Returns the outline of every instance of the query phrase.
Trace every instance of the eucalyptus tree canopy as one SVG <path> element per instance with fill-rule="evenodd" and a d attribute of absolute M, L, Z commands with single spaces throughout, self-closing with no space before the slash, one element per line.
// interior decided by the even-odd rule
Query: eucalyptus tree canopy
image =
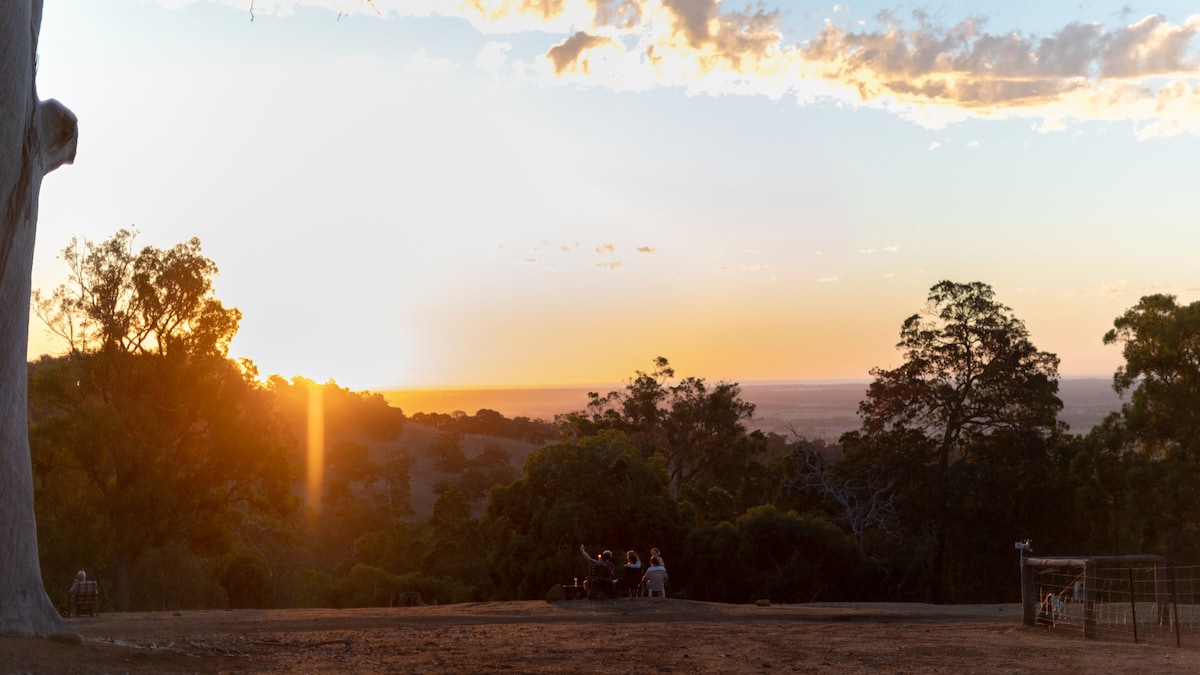
<path fill-rule="evenodd" d="M 1105 344 L 1121 344 L 1125 363 L 1114 375 L 1114 387 L 1118 393 L 1132 392 L 1129 403 L 1123 406 L 1123 415 L 1142 452 L 1153 458 L 1175 458 L 1185 461 L 1200 462 L 1200 301 L 1181 306 L 1172 295 L 1156 294 L 1143 297 L 1136 305 L 1114 321 L 1114 327 L 1103 336 Z"/>
<path fill-rule="evenodd" d="M 1010 309 L 995 300 L 993 288 L 986 284 L 943 281 L 931 287 L 925 311 L 908 317 L 903 323 L 898 348 L 904 351 L 904 363 L 893 369 L 876 368 L 871 371 L 874 378 L 859 409 L 863 428 L 847 439 L 853 445 L 880 448 L 889 453 L 909 453 L 910 460 L 923 462 L 932 469 L 932 512 L 935 529 L 936 550 L 933 562 L 931 596 L 940 600 L 943 557 L 945 553 L 950 466 L 970 455 L 971 449 L 998 432 L 1013 432 L 1051 434 L 1058 428 L 1057 415 L 1062 406 L 1058 396 L 1057 356 L 1036 349 L 1023 322 L 1013 316 Z"/>
<path fill-rule="evenodd" d="M 241 313 L 215 299 L 211 284 L 218 267 L 201 254 L 197 238 L 164 250 L 148 246 L 135 253 L 132 231 L 122 230 L 104 242 L 72 242 L 62 253 L 70 279 L 38 303 L 38 315 L 71 345 L 66 357 L 40 359 L 30 377 L 33 456 L 48 488 L 68 483 L 87 496 L 85 512 L 42 510 L 43 524 L 70 531 L 86 520 L 92 524 L 68 541 L 93 540 L 89 551 L 93 567 L 101 567 L 116 583 L 112 599 L 119 610 L 128 609 L 131 569 L 143 553 L 181 541 L 206 558 L 222 555 L 256 532 L 283 527 L 293 507 L 288 450 L 294 442 L 269 390 L 259 382 L 252 363 L 228 359 L 228 345 L 238 329 Z"/>
<path fill-rule="evenodd" d="M 1114 327 L 1104 335 L 1105 344 L 1121 344 L 1125 363 L 1114 375 L 1114 388 L 1120 393 L 1132 392 L 1118 415 L 1108 421 L 1114 436 L 1122 441 L 1118 453 L 1137 452 L 1144 461 L 1126 475 L 1128 498 L 1137 504 L 1135 511 L 1149 518 L 1149 525 L 1141 528 L 1134 544 L 1146 552 L 1159 552 L 1176 557 L 1195 556 L 1200 549 L 1191 533 L 1200 521 L 1200 301 L 1181 306 L 1173 295 L 1159 294 L 1146 296 L 1114 321 Z"/>
<path fill-rule="evenodd" d="M 702 491 L 715 486 L 737 494 L 754 473 L 752 464 L 768 449 L 767 440 L 761 432 L 748 432 L 744 423 L 752 418 L 755 405 L 742 400 L 740 387 L 736 383 L 722 382 L 710 386 L 702 378 L 690 377 L 669 385 L 676 373 L 665 357 L 657 357 L 652 372 L 638 371 L 622 391 L 612 391 L 605 395 L 590 393 L 587 409 L 559 416 L 558 420 L 563 437 L 576 438 L 591 435 L 602 429 L 613 429 L 625 432 L 645 458 L 661 456 L 669 475 L 671 495 L 678 496 L 683 486 L 690 485 Z"/>
<path fill-rule="evenodd" d="M 55 609 L 44 590 L 39 567 L 32 478 L 27 425 L 27 357 L 31 279 L 40 187 L 44 175 L 74 158 L 78 130 L 74 115 L 55 100 L 39 101 L 35 83 L 38 38 L 42 13 L 42 0 L 10 0 L 0 4 L 0 207 L 4 210 L 0 223 L 0 404 L 5 412 L 0 418 L 0 571 L 0 634 L 28 636 L 74 634 Z"/>

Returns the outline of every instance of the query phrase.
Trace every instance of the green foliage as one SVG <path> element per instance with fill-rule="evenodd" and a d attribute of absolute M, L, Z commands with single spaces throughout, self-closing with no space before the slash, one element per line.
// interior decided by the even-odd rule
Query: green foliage
<path fill-rule="evenodd" d="M 77 568 L 80 560 L 89 561 L 117 582 L 113 599 L 118 610 L 129 608 L 131 569 L 146 552 L 179 542 L 204 557 L 217 557 L 230 549 L 241 525 L 282 522 L 294 509 L 286 451 L 290 440 L 268 393 L 258 384 L 252 363 L 230 361 L 225 354 L 241 314 L 235 309 L 225 309 L 210 293 L 216 265 L 200 255 L 197 239 L 165 251 L 148 246 L 134 256 L 131 232 L 122 231 L 101 245 L 72 243 L 61 255 L 70 267 L 71 283 L 60 287 L 48 298 L 39 298 L 39 312 L 50 328 L 69 340 L 69 355 L 42 359 L 30 368 L 30 441 L 38 493 L 39 530 L 49 551 L 48 561 L 63 568 L 50 571 L 46 578 L 58 578 Z M 74 498 L 60 496 L 65 486 L 73 489 Z"/>
<path fill-rule="evenodd" d="M 947 546 L 946 595 L 958 602 L 1020 601 L 1015 579 L 1013 542 L 1029 538 L 1039 543 L 1040 552 L 1067 554 L 1086 549 L 1081 515 L 1076 511 L 1069 469 L 1072 449 L 1060 436 L 1045 437 L 1035 432 L 999 431 L 973 447 L 970 460 L 952 465 L 948 500 L 955 517 L 951 520 Z"/>
<path fill-rule="evenodd" d="M 428 520 L 429 532 L 429 545 L 421 568 L 428 576 L 456 579 L 466 587 L 480 589 L 486 582 L 482 542 L 477 523 L 471 518 L 471 506 L 457 486 L 449 485 L 439 495 Z"/>
<path fill-rule="evenodd" d="M 803 517 L 794 512 L 782 512 L 769 504 L 748 510 L 733 523 L 728 521 L 700 526 L 689 532 L 685 541 L 683 559 L 669 565 L 672 586 L 681 585 L 689 598 L 730 602 L 747 602 L 764 598 L 779 602 L 845 601 L 862 597 L 867 568 L 853 541 L 843 532 L 823 519 Z"/>
<path fill-rule="evenodd" d="M 139 558 L 131 573 L 131 606 L 147 610 L 163 611 L 170 610 L 224 609 L 230 605 L 224 587 L 211 577 L 208 562 L 192 552 L 178 542 L 172 542 L 165 547 L 153 549 Z"/>
<path fill-rule="evenodd" d="M 943 281 L 931 287 L 926 312 L 909 317 L 902 325 L 899 347 L 905 351 L 905 363 L 892 370 L 877 368 L 859 412 L 864 422 L 861 431 L 843 438 L 848 462 L 852 456 L 864 472 L 888 476 L 885 466 L 897 467 L 902 473 L 895 477 L 903 507 L 928 504 L 937 545 L 931 562 L 934 580 L 929 599 L 942 600 L 948 539 L 959 515 L 952 504 L 953 480 L 952 463 L 971 462 L 979 448 L 994 447 L 992 436 L 1003 431 L 1046 437 L 1060 432 L 1056 416 L 1062 405 L 1058 397 L 1057 356 L 1035 349 L 1022 322 L 995 300 L 991 286 L 977 282 L 966 284 Z M 899 511 L 908 515 L 906 526 L 919 535 L 928 520 L 909 511 Z M 929 484 L 923 486 L 923 471 L 928 471 Z"/>
<path fill-rule="evenodd" d="M 1126 363 L 1114 375 L 1114 386 L 1118 392 L 1132 391 L 1131 401 L 1122 410 L 1124 421 L 1140 451 L 1152 457 L 1174 457 L 1185 461 L 1200 462 L 1200 301 L 1181 307 L 1173 296 L 1160 294 L 1142 297 L 1138 304 L 1114 321 L 1114 328 L 1104 336 L 1105 344 L 1120 343 Z"/>
<path fill-rule="evenodd" d="M 329 606 L 338 608 L 361 607 L 388 607 L 399 592 L 420 593 L 422 601 L 428 604 L 442 604 L 469 601 L 472 594 L 467 585 L 452 579 L 431 577 L 418 572 L 401 575 L 390 574 L 379 568 L 356 563 L 346 574 L 333 582 L 329 590 Z"/>
<path fill-rule="evenodd" d="M 242 317 L 238 309 L 226 309 L 212 294 L 212 278 L 219 272 L 215 263 L 200 254 L 200 241 L 195 238 L 166 250 L 147 246 L 135 255 L 133 245 L 137 232 L 123 229 L 100 244 L 85 239 L 81 244 L 75 237 L 59 255 L 69 269 L 69 282 L 58 287 L 47 297 L 38 290 L 33 293 L 33 309 L 50 331 L 67 341 L 71 353 L 86 352 L 157 353 L 161 354 L 224 355 Z"/>
<path fill-rule="evenodd" d="M 1180 306 L 1173 295 L 1157 294 L 1146 296 L 1114 321 L 1114 328 L 1104 335 L 1104 344 L 1120 344 L 1126 363 L 1114 374 L 1114 388 L 1120 393 L 1131 392 L 1129 402 L 1122 406 L 1119 416 L 1108 419 L 1103 430 L 1095 432 L 1101 451 L 1092 453 L 1096 469 L 1117 466 L 1125 468 L 1121 485 L 1110 479 L 1091 481 L 1095 499 L 1115 505 L 1121 497 L 1124 504 L 1113 508 L 1114 539 L 1122 520 L 1126 526 L 1124 538 L 1144 552 L 1160 552 L 1176 558 L 1200 559 L 1200 546 L 1195 543 L 1195 531 L 1200 528 L 1200 301 Z M 1134 452 L 1147 461 L 1136 461 L 1123 455 Z"/>
<path fill-rule="evenodd" d="M 365 437 L 372 440 L 391 441 L 398 437 L 407 421 L 402 411 L 389 405 L 382 395 L 370 392 L 353 392 L 331 381 L 321 385 L 302 377 L 295 377 L 289 381 L 278 375 L 268 377 L 267 387 L 275 394 L 278 407 L 292 429 L 302 431 L 306 429 L 311 400 L 310 391 L 314 388 L 319 388 L 321 409 L 327 443 L 332 444 L 340 441 Z"/>
<path fill-rule="evenodd" d="M 659 356 L 655 361 L 655 369 L 648 374 L 639 370 L 623 391 L 613 391 L 604 396 L 590 392 L 587 409 L 558 416 L 560 432 L 566 438 L 582 438 L 606 429 L 625 432 L 645 458 L 660 456 L 668 473 L 672 495 L 678 495 L 683 486 L 690 483 L 701 490 L 719 486 L 734 495 L 755 494 L 762 487 L 756 484 L 758 462 L 769 446 L 762 433 L 748 433 L 744 423 L 753 417 L 754 405 L 741 400 L 738 384 L 722 382 L 710 388 L 701 378 L 687 378 L 669 387 L 667 382 L 676 375 L 666 359 Z"/>
<path fill-rule="evenodd" d="M 333 590 L 333 579 L 329 574 L 310 568 L 301 568 L 297 574 L 295 582 L 290 586 L 289 601 L 287 606 L 309 608 L 333 606 L 332 598 Z"/>
<path fill-rule="evenodd" d="M 365 534 L 355 542 L 355 559 L 362 563 L 383 568 L 394 574 L 403 574 L 420 570 L 427 553 L 428 545 L 426 532 L 428 528 L 425 523 L 411 525 L 401 520 L 393 520 L 382 530 Z"/>
<path fill-rule="evenodd" d="M 535 420 L 522 416 L 509 419 L 494 410 L 481 409 L 473 416 L 460 413 L 450 414 L 417 412 L 412 415 L 411 422 L 421 425 L 460 435 L 481 435 L 518 440 L 538 445 L 557 438 L 557 430 L 553 424 L 539 419 Z"/>
<path fill-rule="evenodd" d="M 458 478 L 457 485 L 469 502 L 476 503 L 485 498 L 489 489 L 495 485 L 508 485 L 518 478 L 518 472 L 512 467 L 510 453 L 495 443 L 487 443 L 477 457 L 465 461 L 465 467 Z"/>
<path fill-rule="evenodd" d="M 607 548 L 616 552 L 629 548 L 646 552 L 653 545 L 669 550 L 681 538 L 682 530 L 678 508 L 667 492 L 667 477 L 661 463 L 645 460 L 623 433 L 609 430 L 574 442 L 551 445 L 533 452 L 526 461 L 523 478 L 510 485 L 492 488 L 482 529 L 490 534 L 488 567 L 499 597 L 526 599 L 543 598 L 549 586 L 586 574 L 587 562 L 580 559 L 579 543 L 598 550 Z"/>
<path fill-rule="evenodd" d="M 434 461 L 435 470 L 448 473 L 460 473 L 467 467 L 468 463 L 462 445 L 462 436 L 455 433 L 441 432 L 429 451 Z"/>
<path fill-rule="evenodd" d="M 355 607 L 375 607 L 388 606 L 398 584 L 396 577 L 379 568 L 357 564 L 352 567 L 347 575 L 338 579 L 333 583 L 330 593 L 331 606 L 338 608 Z"/>
<path fill-rule="evenodd" d="M 225 591 L 230 608 L 266 608 L 272 606 L 271 597 L 270 570 L 265 555 L 258 549 L 244 545 L 239 545 L 229 552 L 217 564 L 216 575 Z"/>

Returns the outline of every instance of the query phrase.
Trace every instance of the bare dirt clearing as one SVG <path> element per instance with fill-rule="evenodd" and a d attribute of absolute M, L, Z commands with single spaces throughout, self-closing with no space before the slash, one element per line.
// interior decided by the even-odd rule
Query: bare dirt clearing
<path fill-rule="evenodd" d="M 726 605 L 671 599 L 660 601 L 622 599 L 603 601 L 469 603 L 458 605 L 342 610 L 316 609 L 128 613 L 70 620 L 83 642 L 0 638 L 0 673 L 257 673 L 606 672 L 691 672 L 710 673 L 827 672 L 1129 672 L 1200 671 L 1200 642 L 1182 647 L 1085 640 L 1076 634 L 1021 627 L 1018 605 L 933 606 L 916 604 Z"/>

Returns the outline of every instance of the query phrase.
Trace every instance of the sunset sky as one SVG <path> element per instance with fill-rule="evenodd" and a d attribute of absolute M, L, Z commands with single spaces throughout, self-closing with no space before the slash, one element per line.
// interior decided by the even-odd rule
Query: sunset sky
<path fill-rule="evenodd" d="M 46 0 L 39 52 L 39 95 L 61 100 L 80 117 L 77 161 L 47 177 L 43 187 L 34 286 L 48 291 L 66 279 L 57 256 L 73 234 L 99 241 L 132 224 L 142 245 L 170 246 L 195 236 L 220 268 L 216 295 L 245 314 L 231 354 L 251 358 L 265 374 L 299 375 L 356 389 L 579 385 L 619 382 L 665 355 L 680 374 L 718 381 L 863 380 L 873 366 L 895 367 L 900 323 L 922 308 L 930 286 L 943 279 L 986 282 L 1028 327 L 1037 347 L 1059 354 L 1063 376 L 1109 376 L 1121 362 L 1119 349 L 1100 340 L 1115 318 L 1150 292 L 1171 292 L 1187 303 L 1200 299 L 1200 8 L 1192 1 L 895 3 L 714 0 L 379 0 L 367 2 Z M 34 319 L 30 356 L 57 350 Z"/>

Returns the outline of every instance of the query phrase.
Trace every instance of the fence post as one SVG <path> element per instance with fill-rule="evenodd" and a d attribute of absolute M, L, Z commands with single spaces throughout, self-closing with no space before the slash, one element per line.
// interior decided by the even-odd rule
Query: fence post
<path fill-rule="evenodd" d="M 1096 563 L 1092 560 L 1084 561 L 1083 584 L 1084 605 L 1083 609 L 1084 619 L 1084 638 L 1097 638 L 1097 631 L 1095 609 L 1097 580 L 1096 575 Z"/>
<path fill-rule="evenodd" d="M 1021 564 L 1022 626 L 1036 626 L 1038 605 L 1038 596 L 1036 586 L 1036 574 L 1032 566 L 1028 565 L 1024 557 L 1022 557 Z"/>

